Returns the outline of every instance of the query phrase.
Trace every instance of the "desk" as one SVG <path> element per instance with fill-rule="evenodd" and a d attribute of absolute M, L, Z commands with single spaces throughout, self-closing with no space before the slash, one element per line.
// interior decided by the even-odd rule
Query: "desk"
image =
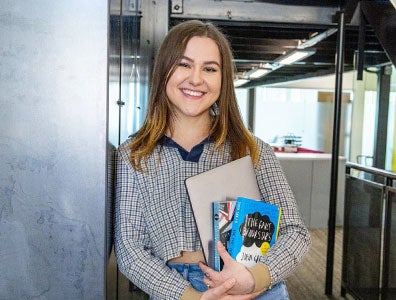
<path fill-rule="evenodd" d="M 308 228 L 312 229 L 317 228 L 327 228 L 328 225 L 331 177 L 331 154 L 309 153 L 293 153 L 275 152 L 285 173 L 287 179 L 294 193 L 301 214 Z M 345 165 L 346 159 L 343 157 L 339 157 L 338 173 L 336 225 L 343 226 L 344 206 L 345 176 Z"/>

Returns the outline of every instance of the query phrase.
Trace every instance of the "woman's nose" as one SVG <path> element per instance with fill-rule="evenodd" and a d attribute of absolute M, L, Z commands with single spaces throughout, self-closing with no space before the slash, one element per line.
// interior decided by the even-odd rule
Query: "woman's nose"
<path fill-rule="evenodd" d="M 197 68 L 193 68 L 191 71 L 190 76 L 190 83 L 194 85 L 198 85 L 202 83 L 203 82 L 203 78 L 202 75 L 201 70 Z"/>

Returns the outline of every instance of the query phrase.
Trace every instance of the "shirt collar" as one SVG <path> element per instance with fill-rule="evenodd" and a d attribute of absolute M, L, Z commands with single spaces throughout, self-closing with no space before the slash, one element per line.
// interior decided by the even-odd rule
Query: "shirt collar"
<path fill-rule="evenodd" d="M 187 151 L 173 140 L 171 138 L 164 135 L 161 139 L 160 138 L 159 144 L 166 147 L 172 147 L 178 149 L 179 152 L 183 160 L 193 162 L 198 162 L 200 157 L 203 152 L 205 144 L 206 144 L 213 140 L 210 136 L 206 138 L 198 144 L 193 147 L 190 152 Z"/>

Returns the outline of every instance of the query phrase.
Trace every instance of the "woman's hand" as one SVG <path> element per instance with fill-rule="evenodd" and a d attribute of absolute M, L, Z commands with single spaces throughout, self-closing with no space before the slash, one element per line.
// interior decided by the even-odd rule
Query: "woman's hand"
<path fill-rule="evenodd" d="M 255 287 L 255 283 L 254 279 L 252 275 L 243 264 L 237 262 L 230 256 L 225 248 L 221 242 L 218 242 L 216 245 L 218 252 L 224 263 L 223 268 L 221 272 L 217 272 L 204 264 L 200 262 L 200 268 L 205 274 L 204 281 L 211 289 L 220 286 L 228 280 L 236 277 L 236 281 L 227 292 L 228 294 L 239 295 L 243 295 L 252 293 Z"/>
<path fill-rule="evenodd" d="M 260 292 L 242 295 L 231 295 L 227 293 L 235 286 L 236 282 L 237 282 L 235 278 L 230 278 L 218 286 L 213 288 L 208 289 L 207 291 L 203 293 L 200 299 L 201 300 L 248 300 L 253 299 L 258 296 Z"/>

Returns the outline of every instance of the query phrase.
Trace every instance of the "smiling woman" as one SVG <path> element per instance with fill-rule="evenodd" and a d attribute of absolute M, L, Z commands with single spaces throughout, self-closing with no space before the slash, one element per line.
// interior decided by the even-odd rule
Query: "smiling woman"
<path fill-rule="evenodd" d="M 120 271 L 137 286 L 150 295 L 150 299 L 187 299 L 191 300 L 230 299 L 289 299 L 283 279 L 295 269 L 305 254 L 310 243 L 309 234 L 299 215 L 294 197 L 271 147 L 251 134 L 244 125 L 237 104 L 233 82 L 233 60 L 228 41 L 214 25 L 197 21 L 187 21 L 172 28 L 159 49 L 154 66 L 148 112 L 142 128 L 119 147 L 117 154 L 115 251 Z M 190 177 L 248 155 L 252 158 L 262 200 L 282 207 L 284 212 L 277 244 L 269 250 L 264 260 L 249 268 L 233 260 L 222 245 L 218 244 L 218 251 L 225 264 L 221 272 L 217 272 L 202 263 L 204 259 L 198 234 L 184 181 Z M 272 284 L 272 289 L 266 290 Z"/>
<path fill-rule="evenodd" d="M 240 114 L 238 105 L 236 101 L 235 90 L 233 83 L 234 73 L 234 66 L 232 53 L 229 42 L 214 24 L 191 20 L 173 27 L 161 45 L 154 65 L 147 116 L 142 127 L 136 134 L 129 146 L 132 165 L 137 169 L 141 169 L 141 163 L 143 158 L 153 151 L 158 142 L 164 135 L 169 134 L 174 138 L 177 133 L 174 129 L 177 114 L 168 94 L 168 84 L 174 73 L 183 67 L 196 69 L 198 63 L 207 65 L 201 73 L 212 74 L 213 78 L 219 78 L 221 82 L 218 97 L 211 109 L 218 112 L 210 119 L 210 123 L 203 124 L 204 128 L 194 126 L 200 129 L 183 135 L 190 140 L 197 140 L 207 132 L 215 142 L 217 146 L 222 146 L 228 140 L 232 141 L 231 154 L 232 160 L 247 155 L 247 147 L 254 161 L 258 160 L 257 146 L 251 134 L 245 127 Z M 188 51 L 203 61 L 197 62 L 192 61 L 193 57 L 187 57 Z M 193 48 L 197 46 L 209 56 L 205 58 Z M 193 40 L 207 41 L 206 45 L 210 45 L 209 49 Z M 179 126 L 185 131 L 191 128 L 190 124 Z M 192 84 L 189 82 L 190 94 L 201 90 L 191 89 Z M 209 82 L 210 86 L 214 86 L 214 82 Z M 189 43 L 191 48 L 186 49 Z"/>

